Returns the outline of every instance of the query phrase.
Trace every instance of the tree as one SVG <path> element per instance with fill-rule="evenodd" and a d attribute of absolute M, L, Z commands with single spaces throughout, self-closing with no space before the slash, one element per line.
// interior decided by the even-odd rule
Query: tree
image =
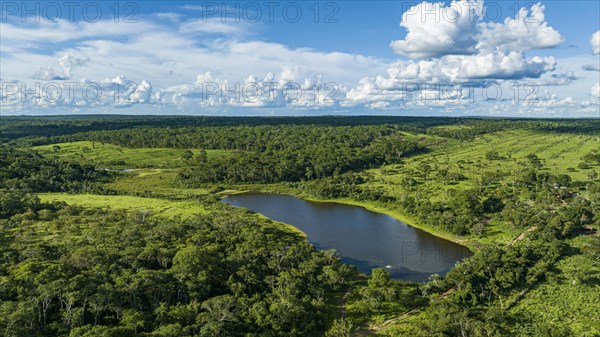
<path fill-rule="evenodd" d="M 372 274 L 368 281 L 368 286 L 371 288 L 385 288 L 389 286 L 391 282 L 391 277 L 390 275 L 385 269 L 381 268 L 376 268 L 372 270 Z"/>
<path fill-rule="evenodd" d="M 219 336 L 228 331 L 229 333 L 233 332 L 231 324 L 238 321 L 238 312 L 236 300 L 230 295 L 223 295 L 210 298 L 202 303 L 202 309 L 206 310 L 199 315 L 199 320 L 202 326 L 201 334 L 208 336 Z M 227 325 L 230 327 L 226 329 Z"/>
<path fill-rule="evenodd" d="M 325 336 L 328 337 L 350 337 L 353 330 L 353 326 L 351 322 L 347 320 L 343 319 L 336 319 L 329 330 L 327 332 Z"/>
<path fill-rule="evenodd" d="M 532 153 L 527 155 L 526 158 L 528 160 L 529 164 L 538 169 L 542 167 L 542 163 L 540 158 L 535 154 Z"/>
<path fill-rule="evenodd" d="M 497 152 L 499 151 L 488 151 L 485 156 L 487 160 L 491 160 L 490 161 L 502 159 L 502 156 Z"/>
<path fill-rule="evenodd" d="M 505 205 L 504 204 L 501 198 L 491 196 L 487 198 L 482 202 L 483 211 L 489 213 L 494 213 L 502 211 Z"/>
<path fill-rule="evenodd" d="M 208 156 L 206 151 L 204 150 L 200 150 L 196 156 L 196 162 L 202 165 L 203 164 L 207 163 L 208 159 Z"/>
<path fill-rule="evenodd" d="M 590 165 L 600 165 L 600 152 L 590 152 L 583 156 L 582 159 L 584 162 Z"/>
<path fill-rule="evenodd" d="M 557 176 L 555 180 L 556 184 L 560 187 L 569 187 L 572 180 L 572 179 L 569 175 L 563 174 L 561 174 Z"/>
<path fill-rule="evenodd" d="M 188 161 L 192 159 L 194 155 L 192 151 L 188 149 L 185 149 L 182 154 L 182 158 L 186 161 Z"/>

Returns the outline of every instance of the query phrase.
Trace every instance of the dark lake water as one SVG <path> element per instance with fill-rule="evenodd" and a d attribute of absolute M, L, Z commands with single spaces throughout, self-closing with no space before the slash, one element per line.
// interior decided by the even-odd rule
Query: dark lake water
<path fill-rule="evenodd" d="M 222 202 L 256 211 L 271 219 L 292 225 L 306 234 L 308 241 L 318 249 L 337 249 L 343 262 L 354 265 L 363 273 L 370 274 L 372 268 L 386 268 L 394 278 L 422 282 L 434 273 L 445 275 L 460 259 L 473 255 L 467 248 L 435 236 L 401 222 L 390 216 L 370 211 L 362 207 L 326 202 L 313 202 L 285 195 L 258 193 L 247 193 L 224 198 Z"/>

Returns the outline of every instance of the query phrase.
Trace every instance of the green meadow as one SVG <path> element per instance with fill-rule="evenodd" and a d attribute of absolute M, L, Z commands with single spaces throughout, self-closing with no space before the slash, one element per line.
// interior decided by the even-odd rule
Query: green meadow
<path fill-rule="evenodd" d="M 432 147 L 428 153 L 407 158 L 400 164 L 389 165 L 367 171 L 371 178 L 367 184 L 383 189 L 388 196 L 399 197 L 409 192 L 403 182 L 408 178 L 412 178 L 416 183 L 411 192 L 416 194 L 418 198 L 426 198 L 436 201 L 449 200 L 448 190 L 462 190 L 477 188 L 487 184 L 510 186 L 513 180 L 527 168 L 527 155 L 535 154 L 541 161 L 541 170 L 556 175 L 564 174 L 570 176 L 573 182 L 588 180 L 590 175 L 598 172 L 598 167 L 594 166 L 584 169 L 578 167 L 582 156 L 590 152 L 600 150 L 600 138 L 592 136 L 570 135 L 522 130 L 512 130 L 482 135 L 470 141 L 450 140 Z M 466 242 L 500 242 L 507 243 L 515 239 L 522 232 L 504 223 L 493 221 L 488 226 L 489 235 L 484 238 L 470 238 Z M 501 158 L 492 160 L 485 157 L 491 151 L 497 152 Z M 369 202 L 360 202 L 366 206 L 377 207 L 377 203 Z M 439 235 L 435 231 L 419 224 L 414 225 Z M 460 179 L 446 178 L 450 174 L 461 175 Z M 578 192 L 585 194 L 585 188 Z M 448 239 L 453 237 L 441 235 Z M 388 210 L 393 214 L 396 210 Z"/>
<path fill-rule="evenodd" d="M 402 182 L 407 178 L 415 179 L 418 198 L 428 198 L 432 200 L 447 200 L 449 190 L 472 189 L 487 183 L 496 184 L 508 184 L 526 165 L 528 155 L 534 154 L 539 157 L 543 166 L 542 170 L 554 175 L 563 174 L 569 175 L 573 181 L 584 181 L 597 167 L 582 169 L 578 167 L 582 156 L 590 152 L 599 150 L 600 138 L 594 136 L 574 135 L 518 129 L 484 134 L 472 140 L 456 140 L 424 134 L 401 133 L 405 139 L 418 139 L 430 150 L 426 153 L 405 158 L 402 163 L 383 166 L 363 172 L 369 178 L 365 185 L 383 189 L 388 196 L 399 197 L 409 192 Z M 147 199 L 162 202 L 162 198 L 182 200 L 213 195 L 219 196 L 223 190 L 214 185 L 208 185 L 198 188 L 189 188 L 178 183 L 176 177 L 182 169 L 190 166 L 190 162 L 181 158 L 185 150 L 164 148 L 142 148 L 130 149 L 114 145 L 88 141 L 43 145 L 33 148 L 44 154 L 57 156 L 64 160 L 81 163 L 92 163 L 100 167 L 110 167 L 121 170 L 114 179 L 104 184 L 104 188 L 123 194 L 151 197 Z M 459 237 L 416 222 L 411 216 L 388 208 L 383 204 L 373 201 L 339 198 L 328 200 L 361 206 L 384 213 L 441 237 L 472 247 L 482 243 L 499 242 L 508 243 L 515 239 L 522 231 L 499 221 L 492 221 L 488 226 L 488 234 L 484 237 Z M 249 190 L 257 190 L 293 194 L 304 197 L 312 197 L 300 189 L 284 184 L 233 184 L 228 194 Z M 100 196 L 85 204 L 101 207 L 114 205 L 110 198 Z M 231 155 L 231 151 L 217 150 L 207 150 L 208 159 Z M 435 127 L 444 130 L 464 130 L 470 126 L 460 125 Z M 441 176 L 449 172 L 462 175 L 461 179 L 449 179 Z M 490 160 L 485 156 L 492 151 L 498 152 L 499 159 Z M 192 150 L 195 156 L 200 150 Z M 486 182 L 490 176 L 493 182 Z"/>
<path fill-rule="evenodd" d="M 178 172 L 176 169 L 161 169 L 145 168 L 133 171 L 120 173 L 113 181 L 104 184 L 105 188 L 116 191 L 121 194 L 132 194 L 148 196 L 173 198 L 178 199 L 183 199 L 208 195 L 212 192 L 210 188 L 188 188 L 177 186 L 176 179 Z"/>
<path fill-rule="evenodd" d="M 588 175 L 599 168 L 595 167 L 584 169 L 577 168 L 582 156 L 590 152 L 600 150 L 600 137 L 569 135 L 550 133 L 545 133 L 522 130 L 514 130 L 483 135 L 472 141 L 450 141 L 445 144 L 432 148 L 431 152 L 406 159 L 403 164 L 388 165 L 381 168 L 370 170 L 378 179 L 382 186 L 397 185 L 401 179 L 409 176 L 421 182 L 420 188 L 429 188 L 438 191 L 437 196 L 442 197 L 441 191 L 451 189 L 472 188 L 488 174 L 514 174 L 524 169 L 527 155 L 534 154 L 541 159 L 545 170 L 554 175 L 563 174 L 569 175 L 573 181 L 584 181 L 588 179 Z M 440 179 L 437 174 L 443 171 L 463 174 L 465 179 L 457 181 Z M 492 151 L 496 151 L 503 158 L 492 160 L 486 159 L 486 155 Z M 421 174 L 425 171 L 428 175 L 428 179 L 422 179 Z M 395 189 L 390 188 L 389 192 L 393 193 Z M 432 192 L 431 196 L 436 197 Z"/>
<path fill-rule="evenodd" d="M 377 119 L 375 124 L 359 117 L 337 121 L 295 119 L 240 122 L 226 119 L 222 127 L 207 125 L 205 120 L 186 119 L 171 125 L 159 119 L 149 128 L 114 129 L 75 124 L 66 136 L 46 135 L 34 123 L 28 127 L 29 138 L 6 141 L 0 153 L 0 242 L 5 261 L 0 284 L 11 299 L 0 304 L 0 330 L 13 331 L 11 336 L 91 336 L 179 336 L 184 326 L 193 335 L 221 336 L 233 331 L 273 336 L 570 336 L 597 336 L 599 331 L 600 276 L 599 253 L 600 139 L 596 121 L 448 119 Z M 442 238 L 467 246 L 474 253 L 441 276 L 432 275 L 425 283 L 396 280 L 382 267 L 367 275 L 341 264 L 334 251 L 317 251 L 307 243 L 305 235 L 293 226 L 265 218 L 262 214 L 221 203 L 222 197 L 250 191 L 287 194 L 315 201 L 339 202 L 383 213 Z M 33 141 L 46 144 L 59 139 L 81 140 L 33 147 L 43 156 L 36 156 L 27 145 Z M 43 300 L 51 304 L 48 326 L 40 322 Z M 87 294 L 101 294 L 107 289 L 115 299 L 91 298 Z M 80 277 L 91 289 L 81 292 Z M 118 302 L 134 293 L 131 302 Z M 280 325 L 256 325 L 269 321 Z"/>
<path fill-rule="evenodd" d="M 171 218 L 176 217 L 191 217 L 209 212 L 201 205 L 197 203 L 189 201 L 171 201 L 163 199 L 141 197 L 118 195 L 71 194 L 61 193 L 46 193 L 38 195 L 43 202 L 64 202 L 70 205 L 75 205 L 87 208 L 103 208 L 117 210 L 124 210 L 136 212 L 149 212 L 149 215 L 154 215 Z"/>
<path fill-rule="evenodd" d="M 189 165 L 184 158 L 185 149 L 159 148 L 127 148 L 115 145 L 97 142 L 87 141 L 79 141 L 75 142 L 61 143 L 34 147 L 34 149 L 47 156 L 56 156 L 69 162 L 90 163 L 102 168 L 125 169 L 158 168 L 177 168 Z M 229 151 L 219 150 L 205 150 L 209 161 L 212 158 L 231 155 Z M 189 149 L 196 156 L 200 151 L 200 149 Z"/>

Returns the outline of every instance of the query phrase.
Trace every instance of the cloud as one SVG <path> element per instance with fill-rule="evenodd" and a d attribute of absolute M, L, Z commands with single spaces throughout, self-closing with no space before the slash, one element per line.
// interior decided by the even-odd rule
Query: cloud
<path fill-rule="evenodd" d="M 58 75 L 52 66 L 46 66 L 41 68 L 33 74 L 32 78 L 45 81 L 49 81 L 64 80 L 68 79 L 67 77 Z"/>
<path fill-rule="evenodd" d="M 88 26 L 82 23 L 59 23 L 47 27 L 46 36 L 37 36 L 46 28 L 43 23 L 38 26 L 8 24 L 12 30 L 8 32 L 2 30 L 2 62 L 3 77 L 24 79 L 21 74 L 38 69 L 33 78 L 43 80 L 86 79 L 96 81 L 106 77 L 121 74 L 138 82 L 145 80 L 153 84 L 153 90 L 194 82 L 195 75 L 204 70 L 210 70 L 215 76 L 236 81 L 252 74 L 263 74 L 271 72 L 281 74 L 285 72 L 298 78 L 309 78 L 317 74 L 322 74 L 325 82 L 335 82 L 342 85 L 355 83 L 366 74 L 374 75 L 385 70 L 386 66 L 382 60 L 374 57 L 338 52 L 324 52 L 308 48 L 291 48 L 283 44 L 247 39 L 253 33 L 244 33 L 233 37 L 228 34 L 213 36 L 198 31 L 209 31 L 207 27 L 194 26 L 192 21 L 185 21 L 179 24 L 162 25 L 151 21 L 151 16 L 144 24 L 120 25 L 123 31 L 115 32 L 112 24 L 101 22 L 94 25 L 99 32 L 94 33 L 88 30 Z M 23 47 L 23 42 L 17 40 L 20 33 L 38 47 L 32 49 Z M 56 65 L 56 60 L 66 55 L 71 55 L 60 62 L 63 72 Z M 230 31 L 224 26 L 216 25 L 212 31 Z M 42 48 L 45 43 L 52 44 L 48 49 Z M 103 32 L 106 23 L 109 30 Z"/>
<path fill-rule="evenodd" d="M 565 72 L 552 74 L 546 78 L 543 78 L 538 81 L 534 82 L 536 84 L 540 86 L 563 86 L 571 84 L 575 81 L 582 78 L 574 74 L 576 73 L 572 71 Z"/>
<path fill-rule="evenodd" d="M 549 26 L 545 20 L 545 7 L 539 3 L 531 6 L 529 10 L 526 8 L 521 8 L 515 18 L 506 18 L 503 23 L 496 23 L 492 22 L 482 23 L 480 27 L 479 43 L 476 48 L 479 50 L 489 50 L 494 49 L 527 51 L 538 49 L 554 48 L 565 41 L 559 32 L 553 28 Z"/>
<path fill-rule="evenodd" d="M 21 23 L 17 24 L 7 23 L 0 23 L 0 31 L 2 31 L 2 39 L 6 42 L 16 43 L 17 42 L 31 42 L 54 43 L 106 36 L 110 36 L 114 38 L 122 36 L 129 36 L 139 34 L 145 32 L 159 29 L 161 25 L 149 22 L 125 23 L 118 23 L 111 20 L 107 20 L 96 22 L 71 22 L 63 20 L 59 20 L 56 22 L 49 22 L 42 20 L 34 25 Z"/>
<path fill-rule="evenodd" d="M 86 57 L 76 57 L 69 55 L 65 55 L 58 59 L 58 64 L 63 68 L 66 78 L 72 78 L 72 72 L 75 68 L 83 66 L 87 64 L 91 60 Z"/>
<path fill-rule="evenodd" d="M 239 34 L 248 31 L 242 27 L 242 23 L 235 24 L 224 22 L 218 18 L 210 18 L 208 19 L 201 19 L 189 20 L 184 23 L 179 27 L 179 31 L 183 33 L 194 33 L 217 34 Z"/>
<path fill-rule="evenodd" d="M 559 32 L 545 22 L 545 7 L 539 3 L 527 8 L 520 8 L 515 18 L 508 17 L 499 22 L 488 22 L 485 17 L 483 0 L 455 0 L 448 4 L 423 2 L 412 7 L 403 14 L 401 26 L 407 29 L 407 34 L 403 40 L 392 41 L 390 46 L 398 54 L 419 60 L 396 61 L 389 66 L 386 75 L 364 78 L 347 92 L 345 104 L 352 105 L 362 104 L 371 108 L 407 108 L 428 106 L 443 109 L 458 107 L 478 111 L 505 112 L 508 106 L 572 106 L 578 104 L 571 96 L 563 99 L 548 94 L 542 101 L 522 102 L 508 93 L 524 89 L 512 85 L 543 86 L 566 86 L 581 78 L 573 71 L 552 72 L 558 70 L 557 60 L 552 56 L 526 56 L 526 52 L 556 47 L 565 41 Z M 488 97 L 487 88 L 492 86 L 501 92 L 500 97 Z M 478 102 L 474 102 L 475 94 L 473 88 L 479 88 Z"/>
<path fill-rule="evenodd" d="M 180 19 L 182 16 L 182 14 L 170 12 L 164 12 L 162 13 L 156 13 L 155 15 L 158 19 L 171 21 L 176 23 L 180 21 Z"/>
<path fill-rule="evenodd" d="M 24 111 L 34 113 L 39 110 L 46 111 L 53 109 L 60 111 L 68 111 L 73 108 L 82 109 L 117 108 L 140 106 L 149 106 L 158 107 L 161 102 L 161 92 L 153 89 L 150 82 L 143 80 L 137 83 L 121 75 L 113 78 L 107 78 L 98 82 L 86 80 L 75 82 L 54 81 L 32 86 L 27 83 L 18 81 L 3 81 L 8 92 L 2 93 L 3 105 L 9 112 Z"/>
<path fill-rule="evenodd" d="M 398 54 L 414 58 L 437 57 L 450 54 L 470 54 L 475 52 L 478 18 L 482 15 L 483 1 L 474 1 L 462 0 L 453 2 L 447 6 L 441 3 L 433 3 L 423 2 L 412 7 L 403 14 L 400 26 L 407 30 L 407 34 L 404 40 L 391 41 L 390 47 Z"/>
<path fill-rule="evenodd" d="M 540 108 L 551 108 L 574 107 L 580 104 L 573 97 L 560 98 L 558 94 L 548 92 L 547 90 L 541 93 L 536 93 L 535 96 L 529 99 L 523 99 L 522 106 L 526 107 L 530 106 Z"/>
<path fill-rule="evenodd" d="M 390 65 L 387 71 L 387 76 L 378 76 L 374 78 L 363 78 L 356 89 L 350 90 L 348 98 L 352 100 L 362 99 L 371 92 L 376 92 L 380 90 L 406 90 L 408 84 L 445 84 L 474 83 L 483 84 L 500 80 L 514 80 L 528 78 L 538 78 L 543 74 L 556 69 L 556 60 L 552 57 L 535 57 L 529 60 L 522 53 L 514 52 L 509 53 L 495 52 L 496 53 L 473 55 L 451 55 L 436 59 L 413 61 L 399 61 Z"/>
<path fill-rule="evenodd" d="M 592 35 L 590 39 L 590 43 L 592 48 L 592 54 L 595 55 L 600 54 L 600 29 L 593 34 Z M 594 64 L 586 64 L 582 66 L 582 69 L 588 71 L 600 71 L 600 60 L 598 60 L 598 62 Z"/>
<path fill-rule="evenodd" d="M 389 63 L 375 57 L 339 52 L 326 52 L 309 48 L 293 48 L 284 44 L 255 39 L 252 25 L 222 23 L 218 20 L 189 20 L 188 16 L 170 13 L 148 15 L 143 22 L 131 25 L 102 22 L 87 24 L 83 22 L 30 25 L 2 24 L 2 76 L 27 81 L 23 76 L 38 68 L 32 79 L 55 82 L 62 87 L 69 80 L 84 86 L 98 85 L 103 95 L 98 99 L 86 99 L 81 90 L 77 90 L 74 99 L 38 100 L 45 94 L 27 82 L 25 103 L 12 94 L 2 111 L 64 111 L 106 112 L 111 109 L 132 108 L 128 112 L 221 113 L 231 108 L 247 111 L 313 110 L 327 108 L 327 113 L 345 110 L 363 113 L 364 109 L 437 113 L 459 113 L 470 111 L 480 114 L 505 114 L 516 109 L 554 107 L 592 109 L 592 104 L 585 105 L 570 97 L 582 92 L 589 101 L 588 90 L 593 83 L 577 83 L 566 99 L 549 93 L 536 103 L 513 104 L 510 86 L 513 81 L 524 80 L 548 87 L 568 85 L 581 78 L 581 64 L 593 63 L 591 54 L 585 61 L 572 61 L 571 67 L 559 68 L 554 57 L 529 55 L 530 50 L 554 47 L 564 41 L 559 33 L 545 22 L 544 7 L 539 4 L 520 11 L 519 20 L 509 19 L 495 23 L 484 22 L 483 1 L 455 0 L 449 5 L 423 2 L 404 13 L 402 26 L 408 31 L 405 39 L 391 42 L 392 49 L 400 55 L 418 58 L 414 60 L 401 59 Z M 473 102 L 474 95 L 465 85 L 501 86 L 505 96 L 495 102 L 483 101 Z M 444 9 L 446 21 L 419 20 L 427 11 Z M 236 84 L 245 96 L 235 97 Z"/>
<path fill-rule="evenodd" d="M 556 61 L 554 57 L 534 57 L 528 61 L 522 52 L 512 51 L 507 53 L 499 52 L 469 56 L 448 57 L 442 65 L 442 71 L 449 74 L 451 70 L 456 71 L 456 79 L 511 79 L 538 78 L 545 72 L 556 70 Z M 450 68 L 453 65 L 458 68 Z"/>
<path fill-rule="evenodd" d="M 90 60 L 86 57 L 76 57 L 69 55 L 63 55 L 62 57 L 58 58 L 57 63 L 63 70 L 64 75 L 60 75 L 56 73 L 55 69 L 51 66 L 45 66 L 40 68 L 32 77 L 34 79 L 50 81 L 62 81 L 71 79 L 73 75 L 73 71 L 77 68 L 86 65 Z"/>
<path fill-rule="evenodd" d="M 590 94 L 592 97 L 596 99 L 600 99 L 600 83 L 596 83 L 591 89 Z"/>
<path fill-rule="evenodd" d="M 346 91 L 345 87 L 324 83 L 321 76 L 317 75 L 311 78 L 297 79 L 291 70 L 285 70 L 278 76 L 271 72 L 262 77 L 251 75 L 239 81 L 224 80 L 214 76 L 211 72 L 199 73 L 196 80 L 193 84 L 186 84 L 169 87 L 161 92 L 162 101 L 174 103 L 179 106 L 214 107 L 220 106 L 241 107 L 291 107 L 316 109 L 338 105 L 338 101 L 344 97 L 341 93 Z"/>
<path fill-rule="evenodd" d="M 484 8 L 482 0 L 456 0 L 449 4 L 423 2 L 412 7 L 403 14 L 400 26 L 404 27 L 407 31 L 407 36 L 402 40 L 395 40 L 390 43 L 391 48 L 398 54 L 412 58 L 419 58 L 440 57 L 448 55 L 471 55 L 481 53 L 489 53 L 496 50 L 503 51 L 527 51 L 537 49 L 554 48 L 565 41 L 559 32 L 547 24 L 544 13 L 545 7 L 539 3 L 532 5 L 530 9 L 524 8 L 520 9 L 516 18 L 506 18 L 503 23 L 484 22 Z"/>
<path fill-rule="evenodd" d="M 592 53 L 595 54 L 600 54 L 600 30 L 598 30 L 591 36 L 590 43 L 592 47 Z"/>
<path fill-rule="evenodd" d="M 600 71 L 600 63 L 598 64 L 587 64 L 582 66 L 582 69 L 588 71 Z"/>
<path fill-rule="evenodd" d="M 134 81 L 129 79 L 122 75 L 120 75 L 113 78 L 107 78 L 101 81 L 100 82 L 98 87 L 101 91 L 101 100 L 96 101 L 82 98 L 83 101 L 80 101 L 80 105 L 85 105 L 84 103 L 92 103 L 98 105 L 107 105 L 128 106 L 140 104 L 158 104 L 162 94 L 158 91 L 154 91 L 150 82 L 146 80 L 137 83 Z M 87 81 L 88 84 L 93 82 Z"/>

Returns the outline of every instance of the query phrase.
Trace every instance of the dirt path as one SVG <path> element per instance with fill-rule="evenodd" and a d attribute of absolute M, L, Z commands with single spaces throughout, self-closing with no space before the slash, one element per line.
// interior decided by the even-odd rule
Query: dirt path
<path fill-rule="evenodd" d="M 365 328 L 363 328 L 355 332 L 352 336 L 355 337 L 361 337 L 368 336 L 372 335 L 397 322 L 401 320 L 409 317 L 417 313 L 422 307 L 418 307 L 401 315 L 385 321 L 379 324 L 375 325 L 371 325 Z"/>
<path fill-rule="evenodd" d="M 520 234 L 510 245 L 514 245 L 517 242 L 522 240 L 530 233 L 537 229 L 537 226 L 533 226 L 531 227 Z"/>
<path fill-rule="evenodd" d="M 344 319 L 345 319 L 347 315 L 346 304 L 348 295 L 349 296 L 353 289 L 353 287 L 351 284 L 345 294 L 341 297 L 340 302 L 341 314 L 341 318 Z"/>

